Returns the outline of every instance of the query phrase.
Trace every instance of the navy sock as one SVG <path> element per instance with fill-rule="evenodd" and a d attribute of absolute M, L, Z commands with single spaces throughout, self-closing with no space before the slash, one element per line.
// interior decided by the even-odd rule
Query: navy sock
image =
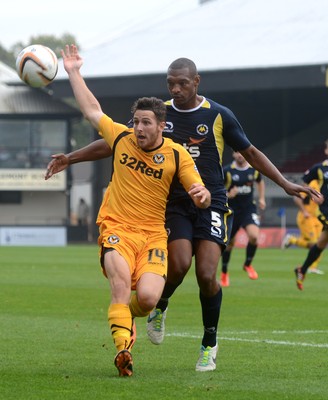
<path fill-rule="evenodd" d="M 231 252 L 232 251 L 229 251 L 225 250 L 222 255 L 222 269 L 221 269 L 223 273 L 227 273 L 228 271 L 228 265 L 230 260 Z"/>
<path fill-rule="evenodd" d="M 308 253 L 307 257 L 304 262 L 301 268 L 302 273 L 305 274 L 312 263 L 318 259 L 323 250 L 323 249 L 318 248 L 318 247 L 316 244 L 312 246 Z"/>
<path fill-rule="evenodd" d="M 202 314 L 204 330 L 204 333 L 202 341 L 202 345 L 205 347 L 209 346 L 214 347 L 217 342 L 217 330 L 220 316 L 220 312 L 222 300 L 222 292 L 221 288 L 216 295 L 212 297 L 206 297 L 201 294 L 199 295 L 201 303 L 202 309 Z"/>
<path fill-rule="evenodd" d="M 246 260 L 244 264 L 246 266 L 250 266 L 255 255 L 257 249 L 257 245 L 254 245 L 250 243 L 248 243 L 246 250 Z"/>
<path fill-rule="evenodd" d="M 162 295 L 156 306 L 156 308 L 158 308 L 163 312 L 165 311 L 168 305 L 169 299 L 172 296 L 176 289 L 182 282 L 181 282 L 178 284 L 172 284 L 168 282 L 166 282 L 164 287 Z"/>

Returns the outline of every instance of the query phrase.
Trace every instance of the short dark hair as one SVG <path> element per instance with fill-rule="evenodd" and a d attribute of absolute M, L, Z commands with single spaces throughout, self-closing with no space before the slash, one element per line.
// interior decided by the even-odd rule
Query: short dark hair
<path fill-rule="evenodd" d="M 195 63 L 191 60 L 187 58 L 179 58 L 175 60 L 169 65 L 168 70 L 172 69 L 173 70 L 179 69 L 186 68 L 189 70 L 190 74 L 194 76 L 199 74 L 198 73 L 197 68 Z"/>
<path fill-rule="evenodd" d="M 166 121 L 166 107 L 163 101 L 162 100 L 155 97 L 144 97 L 137 99 L 134 103 L 130 111 L 134 114 L 137 110 L 148 110 L 153 111 L 155 115 L 157 120 L 160 122 Z"/>

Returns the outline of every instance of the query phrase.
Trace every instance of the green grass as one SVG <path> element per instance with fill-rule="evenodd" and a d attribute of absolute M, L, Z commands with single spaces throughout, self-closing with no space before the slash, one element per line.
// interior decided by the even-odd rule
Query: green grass
<path fill-rule="evenodd" d="M 297 290 L 292 269 L 303 260 L 306 251 L 298 249 L 259 249 L 254 264 L 260 275 L 259 281 L 251 281 L 241 269 L 244 250 L 236 249 L 232 255 L 230 271 L 231 287 L 225 288 L 219 330 L 220 349 L 216 372 L 197 374 L 194 370 L 202 334 L 201 318 L 197 287 L 193 268 L 171 300 L 168 314 L 166 339 L 161 346 L 153 346 L 146 337 L 145 319 L 137 320 L 138 340 L 133 350 L 135 369 L 133 378 L 118 378 L 113 362 L 115 351 L 107 324 L 107 309 L 109 301 L 108 283 L 100 272 L 97 246 L 89 245 L 60 248 L 0 247 L 0 399 L 45 399 L 49 400 L 84 399 L 160 399 L 260 399 L 327 399 L 328 387 L 327 373 L 328 369 L 328 270 L 324 255 L 321 265 L 326 272 L 324 276 L 308 275 L 303 293 Z"/>

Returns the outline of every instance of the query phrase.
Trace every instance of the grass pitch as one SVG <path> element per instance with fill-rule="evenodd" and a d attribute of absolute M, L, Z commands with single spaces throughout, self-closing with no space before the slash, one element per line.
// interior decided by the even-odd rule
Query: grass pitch
<path fill-rule="evenodd" d="M 259 281 L 250 281 L 241 267 L 244 256 L 244 249 L 235 249 L 231 259 L 230 273 L 231 287 L 225 288 L 219 330 L 220 348 L 216 371 L 207 373 L 194 372 L 203 330 L 195 276 L 192 269 L 171 300 L 166 323 L 166 337 L 163 345 L 155 346 L 146 339 L 145 318 L 137 321 L 138 340 L 133 350 L 135 371 L 132 378 L 119 378 L 113 363 L 115 351 L 107 323 L 107 309 L 109 301 L 108 283 L 100 272 L 97 247 L 93 245 L 58 248 L 0 247 L 0 399 L 48 400 L 149 399 L 244 399 L 303 399 L 327 399 L 328 393 L 328 270 L 326 253 L 321 263 L 322 268 L 327 273 L 323 276 L 307 275 L 304 292 L 297 291 L 293 270 L 304 258 L 306 251 L 298 249 L 259 249 L 254 264 L 259 274 Z"/>

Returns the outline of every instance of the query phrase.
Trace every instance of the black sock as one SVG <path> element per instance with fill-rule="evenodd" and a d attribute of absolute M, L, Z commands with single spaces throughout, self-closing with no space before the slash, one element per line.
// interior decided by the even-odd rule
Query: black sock
<path fill-rule="evenodd" d="M 221 269 L 223 273 L 227 273 L 228 271 L 228 265 L 230 260 L 231 252 L 232 251 L 229 251 L 225 250 L 222 255 L 222 267 Z"/>
<path fill-rule="evenodd" d="M 207 346 L 214 347 L 217 342 L 217 330 L 220 316 L 220 312 L 222 300 L 222 292 L 221 288 L 216 295 L 212 297 L 206 297 L 201 294 L 199 295 L 201 303 L 202 311 L 203 324 L 204 328 L 204 333 L 202 341 L 202 345 L 206 348 Z"/>
<path fill-rule="evenodd" d="M 307 257 L 304 262 L 301 268 L 302 273 L 305 274 L 306 274 L 307 270 L 311 265 L 312 263 L 318 259 L 323 250 L 323 249 L 318 248 L 318 247 L 316 244 L 312 246 L 309 251 Z"/>
<path fill-rule="evenodd" d="M 168 305 L 169 299 L 172 296 L 176 289 L 182 282 L 181 282 L 178 284 L 172 284 L 168 282 L 166 282 L 164 287 L 162 295 L 156 306 L 156 308 L 158 308 L 163 312 L 165 311 Z"/>
<path fill-rule="evenodd" d="M 244 264 L 246 266 L 250 266 L 255 255 L 257 249 L 257 245 L 254 245 L 250 243 L 248 243 L 246 250 L 246 260 Z"/>

